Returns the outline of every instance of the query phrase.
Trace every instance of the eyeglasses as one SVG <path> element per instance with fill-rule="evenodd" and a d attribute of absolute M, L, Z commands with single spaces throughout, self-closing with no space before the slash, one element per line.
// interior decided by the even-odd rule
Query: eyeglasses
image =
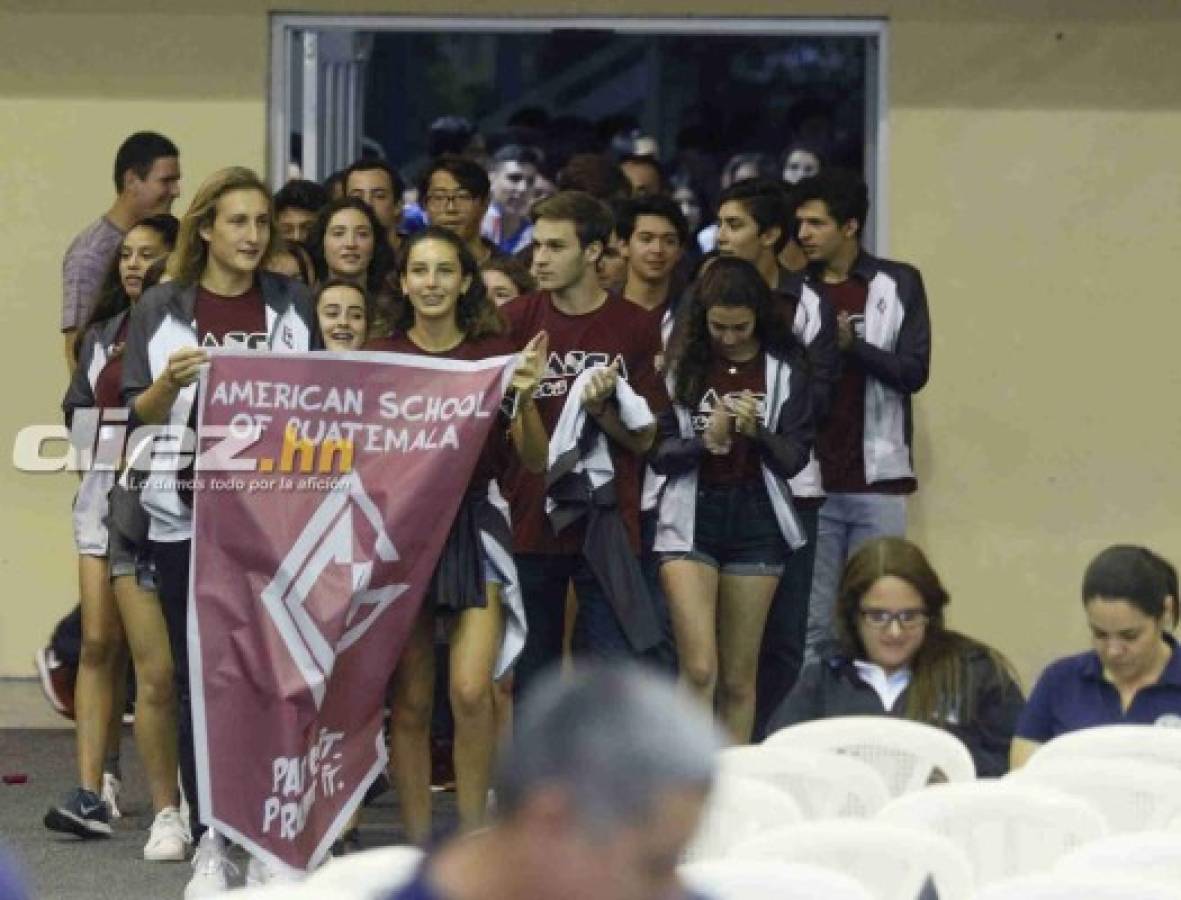
<path fill-rule="evenodd" d="M 436 208 L 444 208 L 448 206 L 463 207 L 471 205 L 474 200 L 474 195 L 465 190 L 450 192 L 444 192 L 434 191 L 427 193 L 425 198 L 428 206 Z"/>
<path fill-rule="evenodd" d="M 919 609 L 911 609 L 896 611 L 881 609 L 860 609 L 860 616 L 866 624 L 876 629 L 883 630 L 887 629 L 891 623 L 897 623 L 902 630 L 914 630 L 926 624 L 929 619 L 928 613 Z"/>

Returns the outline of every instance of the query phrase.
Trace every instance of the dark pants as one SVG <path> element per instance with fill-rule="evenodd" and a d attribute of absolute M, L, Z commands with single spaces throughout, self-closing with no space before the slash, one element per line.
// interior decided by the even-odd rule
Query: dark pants
<path fill-rule="evenodd" d="M 644 659 L 666 675 L 675 678 L 678 672 L 678 663 L 675 642 L 667 600 L 659 574 L 660 558 L 653 548 L 658 517 L 654 512 L 641 514 L 641 568 L 651 596 L 660 623 L 661 639 L 659 643 L 644 654 Z"/>
<path fill-rule="evenodd" d="M 178 756 L 182 788 L 190 807 L 190 828 L 195 842 L 205 830 L 200 821 L 197 798 L 197 781 L 187 653 L 187 616 L 191 541 L 151 542 L 157 573 L 159 597 L 166 623 L 173 660 L 177 702 L 178 742 Z"/>
<path fill-rule="evenodd" d="M 561 659 L 567 586 L 573 580 L 578 602 L 578 611 L 573 634 L 572 650 L 575 655 L 598 658 L 635 659 L 637 655 L 626 638 L 610 602 L 583 558 L 575 555 L 519 554 L 516 559 L 528 629 L 525 646 L 514 668 L 514 697 L 519 699 L 539 674 Z"/>
<path fill-rule="evenodd" d="M 796 510 L 807 540 L 806 546 L 790 553 L 768 614 L 760 653 L 756 686 L 756 708 L 752 741 L 759 742 L 766 736 L 767 725 L 774 711 L 786 697 L 795 683 L 802 664 L 808 624 L 808 611 L 816 549 L 819 509 L 800 502 Z"/>

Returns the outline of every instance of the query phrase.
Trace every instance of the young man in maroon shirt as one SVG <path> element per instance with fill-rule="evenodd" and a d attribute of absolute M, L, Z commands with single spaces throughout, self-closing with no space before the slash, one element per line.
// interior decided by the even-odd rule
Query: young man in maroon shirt
<path fill-rule="evenodd" d="M 510 302 L 502 308 L 521 344 L 542 330 L 549 336 L 549 360 L 535 399 L 548 432 L 553 433 L 575 380 L 586 370 L 599 367 L 576 402 L 608 440 L 616 501 L 613 507 L 593 513 L 617 515 L 627 539 L 617 564 L 635 567 L 639 546 L 639 507 L 642 460 L 655 435 L 655 424 L 633 431 L 623 425 L 615 386 L 621 378 L 657 412 L 669 401 L 653 365 L 660 345 L 658 322 L 642 308 L 600 288 L 594 269 L 614 225 L 609 207 L 587 194 L 566 190 L 533 206 L 533 271 L 541 290 Z M 566 589 L 572 579 L 580 605 L 573 638 L 574 653 L 603 657 L 630 656 L 645 651 L 659 636 L 649 596 L 621 597 L 609 590 L 602 569 L 592 563 L 597 554 L 588 542 L 587 516 L 556 534 L 545 511 L 546 478 L 517 470 L 510 481 L 515 546 L 529 629 L 526 646 L 515 670 L 515 691 L 523 690 L 538 672 L 561 656 Z M 651 640 L 647 642 L 636 637 L 641 632 Z"/>
<path fill-rule="evenodd" d="M 622 204 L 617 213 L 616 232 L 622 243 L 627 266 L 627 275 L 623 293 L 627 299 L 651 312 L 663 314 L 673 299 L 674 275 L 689 236 L 688 227 L 679 205 L 669 197 L 662 195 L 637 196 Z"/>
<path fill-rule="evenodd" d="M 837 338 L 843 366 L 828 419 L 817 435 L 817 447 L 827 499 L 821 507 L 808 629 L 808 654 L 811 658 L 820 642 L 830 638 L 833 603 L 845 559 L 864 541 L 877 536 L 904 535 L 906 527 L 906 496 L 917 489 L 912 458 L 912 396 L 928 382 L 931 340 L 926 292 L 918 269 L 905 263 L 874 257 L 861 248 L 861 237 L 869 206 L 867 187 L 858 175 L 838 170 L 828 170 L 797 185 L 795 214 L 801 247 L 808 259 L 807 283 L 821 293 L 837 311 Z"/>

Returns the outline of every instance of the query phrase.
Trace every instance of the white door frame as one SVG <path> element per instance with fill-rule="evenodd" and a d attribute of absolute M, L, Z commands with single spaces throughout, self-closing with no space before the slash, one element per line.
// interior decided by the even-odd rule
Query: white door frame
<path fill-rule="evenodd" d="M 517 17 L 488 18 L 437 16 L 363 15 L 331 15 L 273 13 L 270 17 L 270 85 L 268 99 L 268 181 L 277 188 L 286 178 L 291 110 L 291 86 L 288 79 L 293 53 L 300 51 L 292 36 L 296 30 L 405 31 L 454 31 L 496 33 L 548 32 L 557 29 L 609 30 L 629 34 L 677 34 L 834 37 L 860 37 L 867 40 L 865 148 L 866 174 L 872 209 L 866 229 L 866 243 L 881 255 L 887 253 L 889 197 L 886 190 L 888 154 L 888 22 L 879 18 L 847 19 L 805 18 L 707 18 Z"/>

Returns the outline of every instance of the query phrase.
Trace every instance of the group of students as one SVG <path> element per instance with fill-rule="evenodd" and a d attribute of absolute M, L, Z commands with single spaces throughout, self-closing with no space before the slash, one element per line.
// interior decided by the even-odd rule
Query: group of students
<path fill-rule="evenodd" d="M 736 181 L 720 197 L 716 251 L 686 274 L 677 268 L 688 232 L 677 204 L 658 194 L 610 206 L 584 190 L 562 189 L 530 206 L 527 262 L 508 257 L 479 233 L 489 202 L 489 175 L 475 161 L 448 155 L 430 162 L 419 191 L 431 224 L 411 234 L 401 230 L 401 178 L 385 163 L 364 160 L 343 174 L 338 199 L 293 187 L 272 195 L 253 172 L 231 167 L 206 178 L 179 223 L 164 214 L 176 189 L 149 191 L 158 168 L 179 177 L 173 145 L 134 136 L 115 167 L 120 196 L 149 214 L 125 223 L 100 301 L 77 334 L 77 363 L 64 405 L 69 420 L 86 408 L 125 409 L 132 423 L 192 423 L 198 377 L 210 347 L 246 347 L 265 352 L 383 350 L 464 360 L 517 353 L 511 409 L 483 449 L 389 692 L 391 764 L 408 837 L 424 843 L 431 834 L 429 733 L 435 676 L 435 634 L 446 631 L 459 817 L 464 830 L 484 824 L 501 703 L 526 689 L 565 654 L 676 665 L 680 680 L 740 743 L 804 718 L 853 713 L 898 714 L 947 727 L 969 745 L 981 774 L 998 774 L 1056 733 L 1100 721 L 1151 720 L 1181 712 L 1181 664 L 1169 631 L 1177 616 L 1176 574 L 1163 559 L 1141 548 L 1112 548 L 1089 568 L 1083 592 L 1097 653 L 1049 670 L 1026 704 L 1002 655 L 944 626 L 948 594 L 919 549 L 905 540 L 905 496 L 913 490 L 911 396 L 928 380 L 930 328 L 922 279 L 912 266 L 872 256 L 860 246 L 869 200 L 859 177 L 835 170 L 804 179 L 791 190 L 765 178 Z M 109 834 L 111 806 L 102 799 L 103 761 L 117 720 L 122 647 L 129 647 L 137 684 L 136 731 L 156 811 L 144 858 L 177 861 L 198 840 L 188 897 L 226 886 L 223 839 L 201 826 L 186 662 L 192 501 L 181 480 L 140 479 L 128 468 L 85 472 L 74 509 L 85 633 L 76 693 L 80 787 L 45 816 L 48 827 L 88 837 Z M 603 259 L 613 245 L 628 262 L 617 289 L 604 284 Z M 275 875 L 253 859 L 248 881 Z M 190 820 L 179 813 L 177 765 Z M 479 574 L 452 561 L 482 558 Z"/>

